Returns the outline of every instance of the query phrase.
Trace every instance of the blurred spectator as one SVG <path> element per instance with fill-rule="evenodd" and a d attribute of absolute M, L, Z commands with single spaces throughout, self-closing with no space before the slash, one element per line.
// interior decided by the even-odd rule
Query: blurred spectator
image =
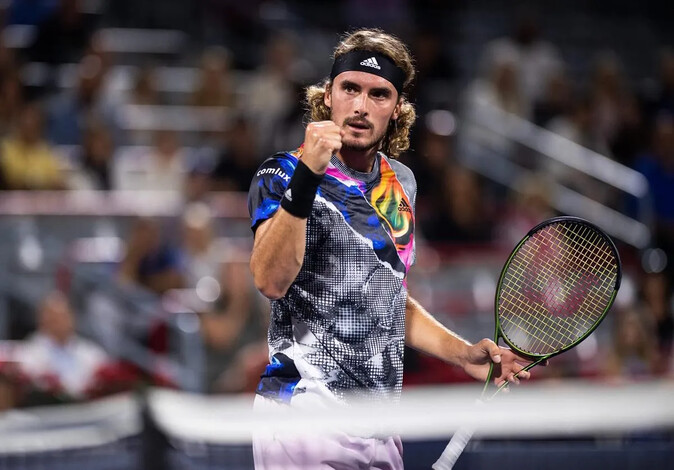
<path fill-rule="evenodd" d="M 206 387 L 208 391 L 227 392 L 252 392 L 259 378 L 259 374 L 268 360 L 266 338 L 268 303 L 255 289 L 246 260 L 238 257 L 236 248 L 215 244 L 213 221 L 210 208 L 205 203 L 193 203 L 186 207 L 182 220 L 181 262 L 186 288 L 196 289 L 201 306 L 196 308 L 201 311 L 201 329 L 206 348 Z"/>
<path fill-rule="evenodd" d="M 605 53 L 599 57 L 594 65 L 594 69 L 592 77 L 591 92 L 592 113 L 591 117 L 593 126 L 600 138 L 607 142 L 611 141 L 616 135 L 621 123 L 621 112 L 624 100 L 628 98 L 629 92 L 626 86 L 622 65 L 616 55 L 612 53 Z"/>
<path fill-rule="evenodd" d="M 34 383 L 45 384 L 54 391 L 61 390 L 74 399 L 83 398 L 87 388 L 91 386 L 97 371 L 109 361 L 107 355 L 98 345 L 77 335 L 75 329 L 75 319 L 66 296 L 55 290 L 46 295 L 39 307 L 38 316 L 38 330 L 18 347 L 15 356 L 22 370 Z"/>
<path fill-rule="evenodd" d="M 182 194 L 184 189 L 187 172 L 185 151 L 180 144 L 178 134 L 171 130 L 159 130 L 154 133 L 154 142 L 149 152 L 141 155 L 125 155 L 132 158 L 117 158 L 114 162 L 114 168 L 115 188 L 122 190 L 141 190 L 170 191 Z"/>
<path fill-rule="evenodd" d="M 106 125 L 115 143 L 120 140 L 120 130 L 117 124 L 118 106 L 103 90 L 107 67 L 102 56 L 97 54 L 88 54 L 79 63 L 76 88 L 57 95 L 51 100 L 48 106 L 48 137 L 53 143 L 61 145 L 81 145 L 85 124 L 93 119 L 98 120 Z"/>
<path fill-rule="evenodd" d="M 636 157 L 647 145 L 647 138 L 646 125 L 640 104 L 636 97 L 630 94 L 622 100 L 621 107 L 619 111 L 620 119 L 615 134 L 612 139 L 608 142 L 610 150 L 608 155 L 621 164 L 628 166 L 632 166 Z"/>
<path fill-rule="evenodd" d="M 435 201 L 439 196 L 445 183 L 445 170 L 453 161 L 453 143 L 450 136 L 441 134 L 442 129 L 434 128 L 430 112 L 424 118 L 424 125 L 414 136 L 417 142 L 415 146 L 417 150 L 415 153 L 405 153 L 400 157 L 402 162 L 413 170 L 418 186 L 418 199 L 417 203 L 418 211 L 424 211 L 426 205 L 435 206 Z M 448 115 L 448 111 L 436 111 Z"/>
<path fill-rule="evenodd" d="M 16 71 L 17 65 L 15 59 L 13 50 L 7 47 L 4 41 L 3 35 L 0 33 L 0 80 L 7 75 L 16 75 Z M 1 15 L 0 18 L 1 21 Z"/>
<path fill-rule="evenodd" d="M 638 311 L 630 307 L 616 312 L 614 316 L 613 332 L 611 348 L 607 356 L 605 364 L 605 374 L 609 377 L 620 379 L 632 379 L 647 378 L 657 373 L 657 352 L 656 345 L 653 339 L 656 335 L 651 325 Z"/>
<path fill-rule="evenodd" d="M 220 273 L 220 257 L 214 244 L 213 222 L 210 208 L 206 204 L 197 202 L 187 206 L 182 216 L 182 249 L 185 283 L 187 288 L 195 288 L 200 280 L 207 277 L 217 279 Z"/>
<path fill-rule="evenodd" d="M 85 131 L 79 157 L 80 167 L 76 173 L 76 177 L 72 178 L 70 186 L 74 189 L 107 190 L 112 189 L 112 170 L 111 170 L 114 148 L 111 137 L 106 127 L 94 121 L 89 124 Z"/>
<path fill-rule="evenodd" d="M 674 115 L 674 52 L 671 48 L 666 50 L 662 53 L 660 74 L 661 80 L 661 86 L 660 95 L 658 101 L 658 107 L 659 111 L 667 111 Z"/>
<path fill-rule="evenodd" d="M 250 121 L 243 117 L 238 117 L 231 128 L 226 131 L 226 140 L 224 148 L 214 169 L 212 175 L 215 190 L 226 191 L 248 191 L 251 181 L 260 163 L 260 155 L 257 144 L 257 136 L 254 128 Z M 301 140 L 294 145 L 300 146 Z"/>
<path fill-rule="evenodd" d="M 416 76 L 410 98 L 415 105 L 418 116 L 437 107 L 446 107 L 451 106 L 449 94 L 451 80 L 455 78 L 455 68 L 443 48 L 442 36 L 438 30 L 430 29 L 424 29 L 416 33 L 413 44 L 413 53 L 416 63 Z"/>
<path fill-rule="evenodd" d="M 531 12 L 523 12 L 517 20 L 511 36 L 497 39 L 488 44 L 483 55 L 482 62 L 483 70 L 494 70 L 503 66 L 505 60 L 515 72 L 512 77 L 516 82 L 513 86 L 517 88 L 518 93 L 523 93 L 521 98 L 523 107 L 529 107 L 543 98 L 546 86 L 552 77 L 560 71 L 563 63 L 557 49 L 551 44 L 541 38 L 540 26 L 537 17 Z"/>
<path fill-rule="evenodd" d="M 658 357 L 659 372 L 664 372 L 666 369 L 666 362 L 670 356 L 674 339 L 674 313 L 672 310 L 672 291 L 669 280 L 663 272 L 657 273 L 645 273 L 641 278 L 641 307 L 645 315 L 654 326 Z"/>
<path fill-rule="evenodd" d="M 270 138 L 271 145 L 276 149 L 295 149 L 304 141 L 306 109 L 304 105 L 305 99 L 305 84 L 294 81 L 293 85 L 295 92 L 296 98 L 292 106 L 287 109 L 285 113 L 280 115 L 273 129 Z M 258 153 L 258 157 L 263 156 Z"/>
<path fill-rule="evenodd" d="M 572 86 L 566 74 L 561 71 L 551 75 L 545 86 L 543 94 L 539 100 L 535 103 L 532 118 L 537 125 L 546 126 L 554 119 L 568 114 L 572 103 Z"/>
<path fill-rule="evenodd" d="M 610 155 L 607 141 L 599 131 L 592 116 L 592 103 L 590 99 L 585 97 L 579 97 L 571 106 L 568 113 L 550 121 L 547 129 L 581 146 L 606 156 Z M 543 170 L 556 181 L 562 184 L 596 200 L 606 203 L 609 197 L 609 191 L 606 185 L 598 183 L 588 175 L 556 160 L 551 158 L 546 158 L 543 162 Z"/>
<path fill-rule="evenodd" d="M 428 218 L 421 221 L 421 227 L 424 235 L 429 241 L 446 242 L 481 243 L 490 241 L 492 237 L 492 223 L 488 208 L 482 193 L 477 175 L 462 167 L 454 165 L 446 168 L 444 173 L 445 183 L 441 186 L 442 198 L 435 200 L 434 211 L 428 214 Z"/>
<path fill-rule="evenodd" d="M 670 224 L 674 224 L 674 204 L 670 203 L 674 200 L 674 115 L 662 114 L 656 121 L 653 129 L 650 150 L 637 157 L 634 167 L 646 176 L 649 182 L 655 205 L 656 216 L 661 220 Z"/>
<path fill-rule="evenodd" d="M 160 295 L 170 289 L 184 287 L 184 279 L 180 254 L 177 250 L 161 239 L 159 223 L 155 220 L 148 218 L 139 218 L 134 223 L 130 230 L 126 246 L 126 253 L 119 267 L 119 278 L 122 283 L 128 283 L 148 290 Z"/>
<path fill-rule="evenodd" d="M 656 241 L 666 252 L 669 262 L 667 266 L 670 278 L 674 280 L 674 204 L 671 203 L 674 199 L 674 115 L 662 114 L 657 118 L 652 131 L 650 150 L 639 156 L 635 161 L 634 168 L 645 176 L 649 184 L 656 217 L 656 226 L 655 235 Z"/>
<path fill-rule="evenodd" d="M 101 72 L 104 78 L 102 81 L 102 85 L 108 85 L 107 76 L 114 64 L 114 54 L 109 49 L 104 36 L 99 30 L 92 35 L 82 56 L 84 58 L 91 56 L 99 58 L 101 66 Z M 102 91 L 104 94 L 109 92 L 109 88 Z"/>
<path fill-rule="evenodd" d="M 287 32 L 273 34 L 266 43 L 263 62 L 256 70 L 247 85 L 246 94 L 246 111 L 256 126 L 258 149 L 262 155 L 267 156 L 277 150 L 272 147 L 271 137 L 277 123 L 296 103 L 296 95 L 293 83 L 304 81 L 302 76 L 308 72 L 302 70 L 302 62 L 297 58 L 296 38 Z"/>
<path fill-rule="evenodd" d="M 12 129 L 16 124 L 17 119 L 24 104 L 23 86 L 17 73 L 10 73 L 4 74 L 0 73 L 0 138 L 5 137 Z"/>
<path fill-rule="evenodd" d="M 199 74 L 199 78 L 195 88 L 192 93 L 190 104 L 194 106 L 234 107 L 236 103 L 236 99 L 233 86 L 230 67 L 231 63 L 229 52 L 225 49 L 221 47 L 212 47 L 204 52 L 201 59 Z"/>
<path fill-rule="evenodd" d="M 36 38 L 27 53 L 30 61 L 53 64 L 74 63 L 80 59 L 93 31 L 93 19 L 82 13 L 80 0 L 60 0 L 58 7 L 43 21 L 38 24 Z"/>
<path fill-rule="evenodd" d="M 512 247 L 516 245 L 528 231 L 539 223 L 556 215 L 551 205 L 552 201 L 551 188 L 548 180 L 542 173 L 523 178 L 514 185 L 516 189 L 511 194 L 509 204 L 500 211 L 495 230 L 495 238 L 505 246 Z"/>
<path fill-rule="evenodd" d="M 576 143 L 584 147 L 597 152 L 603 155 L 609 155 L 609 151 L 607 142 L 603 135 L 599 133 L 592 116 L 592 102 L 590 98 L 585 96 L 580 96 L 574 100 L 566 113 L 550 121 L 547 127 L 551 131 Z M 556 170 L 553 170 L 553 174 L 556 174 Z"/>
<path fill-rule="evenodd" d="M 520 80 L 520 70 L 515 56 L 511 54 L 501 53 L 491 60 L 484 76 L 475 80 L 470 86 L 464 97 L 468 113 L 477 106 L 484 105 L 493 106 L 504 111 L 526 119 L 530 117 L 532 103 L 528 99 L 521 91 Z"/>
<path fill-rule="evenodd" d="M 460 106 L 460 117 L 463 125 L 461 132 L 458 137 L 460 141 L 459 148 L 481 148 L 471 152 L 480 152 L 486 155 L 519 158 L 519 149 L 513 140 L 503 135 L 484 128 L 479 124 L 487 116 L 500 112 L 509 113 L 525 119 L 529 119 L 531 110 L 530 104 L 521 93 L 519 86 L 518 72 L 514 59 L 504 56 L 499 56 L 487 71 L 486 75 L 478 77 L 472 81 L 462 95 Z"/>
<path fill-rule="evenodd" d="M 233 261 L 223 264 L 218 278 L 221 289 L 221 294 L 212 310 L 202 315 L 202 332 L 207 349 L 207 380 L 209 392 L 253 392 L 258 381 L 260 372 L 268 361 L 268 348 L 265 340 L 268 324 L 269 303 L 255 289 L 247 263 Z"/>
<path fill-rule="evenodd" d="M 659 80 L 652 89 L 648 90 L 645 99 L 645 110 L 649 119 L 654 119 L 661 113 L 668 113 L 674 115 L 674 50 L 671 48 L 665 48 L 660 52 L 659 69 Z"/>
<path fill-rule="evenodd" d="M 157 80 L 156 69 L 152 66 L 147 64 L 138 68 L 131 79 L 132 83 L 129 89 L 124 91 L 107 93 L 107 90 L 102 91 L 112 96 L 117 95 L 120 108 L 122 112 L 122 119 L 127 119 L 125 127 L 124 144 L 137 143 L 147 144 L 152 141 L 152 131 L 143 126 L 139 127 L 133 124 L 138 121 L 135 121 L 130 116 L 151 112 L 146 109 L 142 109 L 132 108 L 135 106 L 160 106 L 165 104 L 162 96 L 157 88 Z"/>
<path fill-rule="evenodd" d="M 209 197 L 213 188 L 212 172 L 215 165 L 210 158 L 205 162 L 198 162 L 189 169 L 185 181 L 183 195 L 184 201 L 188 203 L 193 202 L 206 201 Z"/>
<path fill-rule="evenodd" d="M 144 66 L 139 68 L 135 75 L 132 88 L 129 94 L 128 103 L 136 105 L 159 105 L 162 101 L 160 98 L 156 82 L 156 71 L 154 67 L 150 66 Z"/>
<path fill-rule="evenodd" d="M 42 116 L 40 108 L 35 104 L 29 104 L 22 109 L 18 117 L 16 130 L 2 142 L 0 154 L 3 180 L 5 188 L 14 190 L 23 189 L 43 190 L 56 189 L 64 189 L 65 185 L 58 157 L 44 139 L 43 135 Z"/>

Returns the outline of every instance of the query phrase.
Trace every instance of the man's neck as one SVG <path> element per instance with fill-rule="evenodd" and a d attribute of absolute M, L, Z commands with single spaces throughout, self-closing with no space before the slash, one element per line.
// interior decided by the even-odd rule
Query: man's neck
<path fill-rule="evenodd" d="M 347 166 L 352 169 L 359 172 L 368 173 L 372 171 L 377 153 L 376 148 L 364 151 L 360 150 L 352 150 L 343 148 L 337 153 L 337 157 Z"/>

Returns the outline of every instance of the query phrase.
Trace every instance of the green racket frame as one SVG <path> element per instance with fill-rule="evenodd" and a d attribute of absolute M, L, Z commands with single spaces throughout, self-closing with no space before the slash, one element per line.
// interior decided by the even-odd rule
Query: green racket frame
<path fill-rule="evenodd" d="M 516 376 L 523 371 L 527 371 L 539 364 L 574 347 L 584 340 L 597 328 L 612 306 L 621 283 L 622 269 L 619 253 L 614 243 L 606 233 L 594 224 L 582 218 L 570 216 L 561 216 L 549 219 L 537 225 L 528 232 L 513 250 L 501 271 L 495 295 L 495 327 L 494 342 L 498 344 L 499 339 L 503 339 L 504 343 L 513 350 L 533 360 L 514 376 Z M 617 264 L 617 274 L 613 292 L 606 307 L 601 314 L 586 332 L 574 342 L 552 353 L 544 354 L 537 354 L 521 350 L 510 341 L 501 331 L 501 326 L 499 318 L 499 302 L 504 278 L 512 261 L 526 241 L 539 231 L 548 226 L 561 223 L 571 223 L 584 225 L 590 228 L 604 239 L 614 254 Z M 486 393 L 492 378 L 494 363 L 491 361 L 488 376 L 481 396 Z M 499 386 L 492 396 L 508 386 L 510 382 L 506 381 Z"/>

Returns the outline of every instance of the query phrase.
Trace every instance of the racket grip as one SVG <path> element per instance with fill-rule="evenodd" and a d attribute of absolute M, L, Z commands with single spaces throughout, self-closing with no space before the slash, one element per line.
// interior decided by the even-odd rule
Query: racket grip
<path fill-rule="evenodd" d="M 472 437 L 474 431 L 472 429 L 460 428 L 454 434 L 439 458 L 432 466 L 432 470 L 451 470 Z"/>

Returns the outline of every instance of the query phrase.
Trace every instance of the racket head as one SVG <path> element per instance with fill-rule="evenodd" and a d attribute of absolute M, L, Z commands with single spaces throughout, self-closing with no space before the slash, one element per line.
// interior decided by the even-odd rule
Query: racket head
<path fill-rule="evenodd" d="M 496 325 L 495 342 L 500 337 L 509 347 L 523 355 L 532 358 L 550 358 L 579 344 L 596 329 L 612 306 L 621 283 L 622 271 L 618 250 L 609 236 L 591 222 L 577 217 L 563 216 L 549 219 L 532 228 L 511 253 L 501 272 L 495 296 L 495 321 Z"/>

